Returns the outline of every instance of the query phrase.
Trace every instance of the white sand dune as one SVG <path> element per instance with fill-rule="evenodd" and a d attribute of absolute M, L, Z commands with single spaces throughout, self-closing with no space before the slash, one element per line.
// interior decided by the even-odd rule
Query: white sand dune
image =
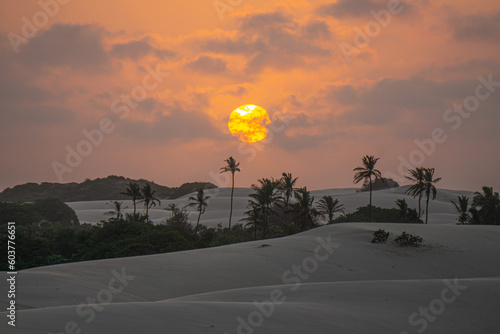
<path fill-rule="evenodd" d="M 202 216 L 200 222 L 209 227 L 216 227 L 219 223 L 226 226 L 229 208 L 230 188 L 209 189 L 206 194 L 212 197 L 208 200 L 209 205 L 206 211 Z M 458 195 L 473 196 L 473 192 L 439 189 L 437 198 L 430 203 L 430 211 L 429 220 L 430 224 L 452 223 L 456 222 L 456 214 L 450 200 L 456 200 Z M 331 195 L 339 199 L 345 207 L 347 212 L 353 212 L 357 207 L 368 205 L 368 192 L 356 192 L 356 188 L 344 188 L 312 191 L 316 202 L 324 195 Z M 91 201 L 87 202 L 72 202 L 67 204 L 76 211 L 81 222 L 95 223 L 110 218 L 103 214 L 112 208 L 105 203 L 109 201 Z M 395 207 L 395 200 L 405 198 L 411 207 L 418 208 L 417 200 L 404 193 L 408 186 L 392 189 L 377 191 L 373 193 L 373 205 L 388 208 Z M 252 193 L 251 188 L 234 188 L 233 222 L 237 222 L 245 216 L 249 199 L 248 195 Z M 164 210 L 170 203 L 174 203 L 181 207 L 187 205 L 190 194 L 175 200 L 162 200 L 161 205 L 150 208 L 150 216 L 154 223 L 162 223 L 171 214 Z M 188 208 L 192 222 L 197 220 L 197 214 L 194 208 Z M 132 201 L 123 201 L 127 208 L 124 212 L 131 213 L 133 208 Z M 137 207 L 142 212 L 144 207 L 139 203 Z M 422 205 L 425 205 L 425 200 L 422 200 Z"/>
<path fill-rule="evenodd" d="M 427 225 L 376 223 L 358 223 L 329 225 L 288 237 L 250 242 L 213 248 L 155 255 L 84 262 L 36 268 L 19 272 L 17 301 L 19 308 L 16 329 L 7 326 L 5 312 L 0 314 L 4 320 L 0 325 L 0 333 L 56 333 L 65 332 L 98 333 L 383 333 L 422 333 L 449 333 L 500 333 L 500 323 L 497 319 L 500 306 L 500 229 L 496 226 L 464 226 L 455 224 L 456 216 L 447 201 L 461 192 L 442 190 L 432 205 L 431 223 Z M 403 231 L 417 234 L 424 238 L 424 246 L 417 248 L 399 248 L 392 244 L 371 244 L 372 231 L 382 228 L 392 233 L 390 240 Z M 340 191 L 327 190 L 315 192 L 316 197 L 334 192 L 348 208 L 364 205 L 366 195 L 349 189 Z M 219 214 L 210 219 L 225 221 L 228 189 L 223 189 L 211 199 L 211 207 L 219 207 Z M 402 197 L 401 188 L 397 192 L 381 191 L 374 194 L 374 204 L 382 206 Z M 243 210 L 249 189 L 237 189 L 238 209 Z M 101 298 L 102 305 L 95 305 L 101 311 L 92 311 L 88 298 Z M 3 279 L 0 287 L 4 292 L 7 284 Z M 5 311 L 6 304 L 2 297 L 0 306 Z M 123 292 L 115 291 L 123 286 Z"/>

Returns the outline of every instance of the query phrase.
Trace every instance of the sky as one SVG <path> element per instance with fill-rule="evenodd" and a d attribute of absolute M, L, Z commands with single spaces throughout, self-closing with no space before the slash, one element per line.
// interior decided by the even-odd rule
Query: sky
<path fill-rule="evenodd" d="M 380 158 L 376 168 L 402 185 L 408 168 L 435 167 L 440 188 L 479 190 L 483 185 L 500 189 L 500 130 L 500 3 L 495 0 L 464 1 L 392 0 L 283 1 L 243 0 L 168 1 L 96 0 L 2 0 L 0 7 L 0 189 L 28 182 L 75 182 L 113 175 L 147 179 L 168 186 L 178 186 L 185 182 L 208 181 L 223 187 L 231 186 L 227 177 L 218 172 L 230 155 L 240 162 L 241 172 L 236 175 L 236 187 L 248 187 L 260 178 L 279 177 L 286 171 L 299 178 L 298 185 L 314 189 L 353 187 L 353 168 L 358 167 L 364 154 Z M 271 119 L 266 140 L 256 143 L 243 143 L 231 135 L 227 124 L 232 111 L 243 104 L 255 104 L 267 110 Z"/>

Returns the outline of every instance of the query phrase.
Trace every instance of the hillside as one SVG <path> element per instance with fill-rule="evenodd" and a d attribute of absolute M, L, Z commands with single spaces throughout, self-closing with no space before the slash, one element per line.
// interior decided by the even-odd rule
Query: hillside
<path fill-rule="evenodd" d="M 124 192 L 129 182 L 137 182 L 141 187 L 150 182 L 152 190 L 156 191 L 156 196 L 161 199 L 174 199 L 192 192 L 201 187 L 206 188 L 217 188 L 214 184 L 207 182 L 199 182 L 185 183 L 178 187 L 166 187 L 144 179 L 136 180 L 119 176 L 112 176 L 104 178 L 99 178 L 92 180 L 88 179 L 81 183 L 50 183 L 46 182 L 40 183 L 28 183 L 10 188 L 6 188 L 0 195 L 0 201 L 21 202 L 31 202 L 39 199 L 48 198 L 56 198 L 64 202 L 104 200 L 125 200 L 130 198 L 120 193 Z"/>

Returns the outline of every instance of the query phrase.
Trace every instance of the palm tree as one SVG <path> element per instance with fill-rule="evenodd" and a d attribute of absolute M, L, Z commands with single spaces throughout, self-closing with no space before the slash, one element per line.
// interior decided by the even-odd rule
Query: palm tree
<path fill-rule="evenodd" d="M 193 206 L 197 207 L 198 215 L 197 223 L 195 229 L 194 233 L 195 237 L 196 237 L 199 224 L 201 216 L 205 211 L 208 204 L 207 200 L 211 197 L 209 196 L 205 196 L 204 194 L 204 190 L 200 188 L 200 189 L 197 190 L 196 196 L 192 196 L 187 199 L 192 203 L 187 204 L 186 206 L 192 207 Z"/>
<path fill-rule="evenodd" d="M 126 207 L 124 208 L 122 207 L 123 203 L 123 201 L 119 202 L 117 201 L 113 201 L 115 202 L 107 202 L 106 204 L 111 206 L 113 210 L 111 211 L 106 212 L 105 215 L 116 215 L 115 219 L 118 220 L 122 219 L 123 217 L 123 209 L 127 208 Z"/>
<path fill-rule="evenodd" d="M 141 202 L 143 202 L 145 206 L 146 212 L 147 235 L 147 240 L 149 244 L 149 210 L 152 206 L 156 206 L 156 203 L 161 204 L 160 200 L 159 200 L 154 196 L 156 191 L 152 190 L 152 189 L 149 183 L 146 183 L 144 187 L 141 190 L 142 198 Z"/>
<path fill-rule="evenodd" d="M 423 187 L 426 197 L 426 217 L 425 224 L 429 223 L 428 222 L 429 204 L 430 196 L 432 193 L 432 199 L 433 201 L 436 197 L 437 193 L 437 189 L 435 188 L 434 184 L 440 181 L 441 179 L 442 178 L 438 178 L 434 179 L 435 168 L 425 168 L 424 171 L 424 183 Z"/>
<path fill-rule="evenodd" d="M 300 223 L 301 231 L 304 231 L 307 226 L 313 227 L 317 226 L 315 225 L 314 218 L 317 214 L 313 207 L 314 198 L 311 194 L 307 189 L 307 187 L 303 187 L 295 191 L 294 195 L 296 202 L 292 204 L 293 211 L 295 212 Z"/>
<path fill-rule="evenodd" d="M 493 191 L 493 187 L 482 187 L 483 193 L 475 192 L 473 200 L 473 206 L 478 207 L 478 212 L 481 218 L 482 223 L 489 224 L 500 224 L 499 216 L 500 206 L 500 201 L 499 194 Z"/>
<path fill-rule="evenodd" d="M 163 210 L 171 211 L 171 217 L 172 219 L 175 215 L 180 209 L 177 205 L 178 204 L 173 203 L 169 203 L 167 207 Z"/>
<path fill-rule="evenodd" d="M 327 215 L 328 217 L 328 224 L 332 224 L 333 222 L 333 217 L 335 213 L 340 212 L 344 213 L 344 208 L 343 204 L 339 204 L 339 199 L 335 199 L 330 195 L 325 195 L 318 201 L 317 208 L 318 213 L 323 216 Z"/>
<path fill-rule="evenodd" d="M 413 197 L 418 196 L 418 217 L 420 220 L 422 210 L 421 209 L 421 200 L 424 190 L 424 168 L 418 167 L 413 170 L 408 170 L 411 176 L 404 176 L 409 180 L 415 182 L 415 183 L 405 191 Z"/>
<path fill-rule="evenodd" d="M 285 216 L 288 212 L 288 208 L 290 201 L 294 194 L 295 188 L 294 188 L 298 178 L 293 178 L 291 173 L 287 173 L 283 172 L 282 174 L 282 178 L 280 180 L 280 188 L 284 195 L 283 198 L 284 206 L 284 210 Z"/>
<path fill-rule="evenodd" d="M 120 193 L 122 194 L 131 197 L 133 202 L 133 213 L 134 219 L 136 216 L 136 204 L 137 200 L 139 200 L 143 198 L 140 187 L 139 186 L 136 182 L 129 182 L 125 192 Z"/>
<path fill-rule="evenodd" d="M 406 199 L 397 199 L 395 202 L 399 210 L 398 217 L 399 220 L 401 220 L 408 216 L 409 212 L 409 209 L 408 204 L 406 201 Z"/>
<path fill-rule="evenodd" d="M 222 167 L 220 173 L 231 172 L 232 180 L 231 194 L 230 205 L 229 226 L 229 230 L 231 230 L 231 224 L 233 205 L 234 182 L 234 178 L 235 172 L 239 172 L 242 171 L 238 168 L 240 164 L 241 163 L 237 162 L 232 156 L 225 160 L 227 164 L 226 166 Z"/>
<path fill-rule="evenodd" d="M 452 199 L 451 201 L 459 215 L 458 219 L 459 223 L 463 224 L 470 223 L 472 218 L 471 219 L 470 212 L 469 203 L 469 199 L 468 197 L 464 195 L 465 196 L 457 196 L 458 201 L 456 202 L 455 203 Z"/>
<path fill-rule="evenodd" d="M 263 179 L 259 179 L 260 187 L 254 184 L 251 186 L 255 193 L 248 195 L 252 198 L 249 202 L 249 206 L 253 206 L 262 212 L 262 239 L 264 239 L 267 232 L 268 218 L 272 210 L 272 205 L 282 198 L 279 194 L 279 187 L 280 181 L 273 178 L 269 179 L 265 178 Z"/>
<path fill-rule="evenodd" d="M 241 220 L 246 221 L 245 227 L 253 227 L 254 231 L 254 240 L 257 240 L 257 230 L 258 226 L 262 226 L 262 211 L 259 206 L 250 200 L 248 206 L 249 210 L 243 213 L 247 216 L 246 217 L 241 219 Z"/>
<path fill-rule="evenodd" d="M 355 168 L 353 171 L 356 171 L 353 182 L 356 184 L 363 180 L 369 180 L 369 190 L 370 194 L 369 207 L 369 222 L 371 222 L 372 193 L 372 176 L 376 180 L 382 178 L 380 170 L 375 169 L 375 166 L 379 158 L 375 158 L 374 156 L 369 156 L 367 155 L 362 158 L 363 166 Z"/>

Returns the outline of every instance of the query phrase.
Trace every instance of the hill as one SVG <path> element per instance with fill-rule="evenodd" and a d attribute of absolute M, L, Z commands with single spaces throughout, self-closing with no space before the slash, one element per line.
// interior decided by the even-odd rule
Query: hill
<path fill-rule="evenodd" d="M 46 198 L 56 198 L 64 202 L 107 200 L 125 200 L 130 198 L 120 193 L 124 192 L 129 182 L 137 182 L 141 187 L 150 182 L 152 190 L 156 191 L 156 196 L 161 199 L 174 199 L 195 191 L 198 188 L 217 188 L 214 184 L 207 182 L 197 182 L 185 183 L 178 187 L 166 187 L 144 179 L 135 180 L 121 176 L 116 176 L 112 175 L 105 178 L 99 178 L 92 180 L 88 179 L 81 183 L 50 183 L 46 182 L 40 183 L 28 183 L 10 188 L 6 188 L 0 195 L 0 201 L 8 202 L 30 202 Z"/>

